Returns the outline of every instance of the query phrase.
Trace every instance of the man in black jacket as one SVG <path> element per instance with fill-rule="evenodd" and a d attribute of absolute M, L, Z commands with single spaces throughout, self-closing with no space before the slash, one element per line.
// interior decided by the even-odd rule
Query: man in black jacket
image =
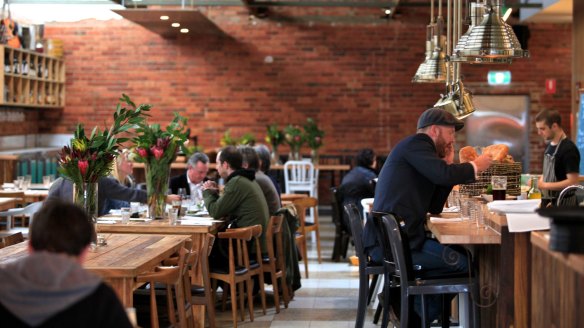
<path fill-rule="evenodd" d="M 179 188 L 183 188 L 188 196 L 189 194 L 193 200 L 202 200 L 202 183 L 206 180 L 207 172 L 208 174 L 209 159 L 207 155 L 203 153 L 197 152 L 190 157 L 187 163 L 187 172 L 170 179 L 169 187 L 171 190 L 172 194 L 178 194 Z"/>
<path fill-rule="evenodd" d="M 471 163 L 453 164 L 455 132 L 463 128 L 465 124 L 449 113 L 439 108 L 431 108 L 423 112 L 417 123 L 417 134 L 407 137 L 398 143 L 389 155 L 380 173 L 376 187 L 373 211 L 393 213 L 405 221 L 405 231 L 409 240 L 413 263 L 421 266 L 425 277 L 435 277 L 446 274 L 468 272 L 469 263 L 466 255 L 449 246 L 442 245 L 435 240 L 426 237 L 425 230 L 426 216 L 428 212 L 435 214 L 441 213 L 447 198 L 454 185 L 475 181 L 477 174 L 489 168 L 492 158 L 483 154 Z M 430 322 L 438 317 L 441 303 L 430 300 L 429 313 Z M 371 246 L 375 241 L 374 231 L 367 229 L 374 225 L 367 224 L 364 235 L 366 246 Z"/>
<path fill-rule="evenodd" d="M 113 327 L 128 328 L 132 326 L 120 301 L 114 291 L 97 276 L 85 270 L 81 266 L 88 252 L 93 228 L 85 211 L 71 203 L 49 199 L 35 215 L 30 227 L 29 256 L 8 264 L 0 268 L 0 321 L 3 327 Z"/>

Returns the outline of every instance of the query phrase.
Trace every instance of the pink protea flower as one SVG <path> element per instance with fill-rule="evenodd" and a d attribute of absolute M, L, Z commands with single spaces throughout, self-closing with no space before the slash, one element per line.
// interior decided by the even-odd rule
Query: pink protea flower
<path fill-rule="evenodd" d="M 78 167 L 82 176 L 84 176 L 88 168 L 89 164 L 87 160 L 79 160 L 78 163 Z"/>
<path fill-rule="evenodd" d="M 164 154 L 164 150 L 155 146 L 152 146 L 150 149 L 150 150 L 153 154 L 156 159 L 161 159 Z"/>
<path fill-rule="evenodd" d="M 148 151 L 144 148 L 136 148 L 136 150 L 139 155 L 140 156 L 144 158 L 146 158 L 148 155 Z"/>

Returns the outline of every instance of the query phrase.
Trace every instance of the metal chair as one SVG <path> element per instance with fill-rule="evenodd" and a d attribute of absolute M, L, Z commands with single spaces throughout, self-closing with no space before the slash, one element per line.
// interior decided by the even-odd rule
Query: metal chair
<path fill-rule="evenodd" d="M 335 262 L 339 262 L 341 257 L 346 258 L 348 248 L 351 238 L 351 229 L 345 222 L 343 216 L 342 195 L 337 187 L 332 187 L 331 190 L 332 220 L 335 226 L 335 236 L 332 255 L 331 259 Z"/>
<path fill-rule="evenodd" d="M 394 215 L 390 214 L 381 216 L 374 216 L 373 221 L 380 234 L 378 239 L 383 246 L 384 254 L 384 261 L 394 263 L 396 270 L 396 277 L 399 278 L 401 305 L 399 321 L 401 327 L 408 327 L 409 321 L 410 307 L 412 307 L 412 296 L 421 295 L 422 315 L 422 326 L 427 328 L 426 316 L 425 295 L 438 294 L 456 294 L 465 295 L 465 306 L 464 313 L 470 320 L 469 326 L 474 326 L 475 316 L 475 310 L 470 295 L 473 288 L 476 284 L 474 279 L 469 277 L 461 278 L 437 279 L 420 279 L 414 275 L 414 268 L 412 261 L 408 243 L 404 239 L 405 234 L 402 232 L 401 227 Z M 389 300 L 389 287 L 386 283 L 384 290 L 384 296 L 385 300 Z M 442 325 L 447 327 L 448 323 L 448 318 L 442 321 Z M 383 308 L 384 313 L 384 317 L 389 310 L 389 306 Z"/>
<path fill-rule="evenodd" d="M 311 162 L 303 161 L 287 161 L 284 165 L 283 172 L 284 170 L 285 193 L 292 194 L 298 192 L 307 192 L 309 196 L 318 199 L 318 191 L 317 187 L 318 173 Z M 310 218 L 309 222 L 312 222 L 315 215 L 315 209 L 310 209 Z"/>
<path fill-rule="evenodd" d="M 16 208 L 10 209 L 6 211 L 0 212 L 0 217 L 3 217 L 7 219 L 7 226 L 8 230 L 1 233 L 4 235 L 9 235 L 17 232 L 21 232 L 26 239 L 28 237 L 28 233 L 29 227 L 21 227 L 9 228 L 13 226 L 11 222 L 13 216 L 26 216 L 30 217 L 30 221 L 32 222 L 33 215 L 42 207 L 43 202 L 36 202 L 30 204 L 25 207 L 21 208 Z"/>
<path fill-rule="evenodd" d="M 365 252 L 362 239 L 363 229 L 363 221 L 361 218 L 358 207 L 354 204 L 347 204 L 344 208 L 351 224 L 353 239 L 357 256 L 359 260 L 359 291 L 357 313 L 355 327 L 359 328 L 363 327 L 367 306 L 370 301 L 370 297 L 374 286 L 377 282 L 378 276 L 384 274 L 384 282 L 390 282 L 390 275 L 395 271 L 381 263 L 377 263 L 371 262 Z M 371 288 L 369 284 L 369 276 L 374 274 L 374 278 L 371 283 Z M 384 324 L 387 326 L 386 319 L 384 315 Z"/>

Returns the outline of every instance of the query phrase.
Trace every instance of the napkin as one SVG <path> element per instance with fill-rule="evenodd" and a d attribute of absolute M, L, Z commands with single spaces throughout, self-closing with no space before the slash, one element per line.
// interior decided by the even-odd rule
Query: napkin
<path fill-rule="evenodd" d="M 448 223 L 461 222 L 462 220 L 462 218 L 444 218 L 434 217 L 430 217 L 430 221 L 433 223 Z"/>
<path fill-rule="evenodd" d="M 201 226 L 211 226 L 213 223 L 213 221 L 209 220 L 180 220 L 180 224 L 182 225 Z"/>
<path fill-rule="evenodd" d="M 455 213 L 460 212 L 460 210 L 458 206 L 450 206 L 452 207 L 444 208 L 443 208 L 442 212 L 445 213 Z"/>
<path fill-rule="evenodd" d="M 540 199 L 529 199 L 527 200 L 514 200 L 494 201 L 487 204 L 489 210 L 494 211 L 506 213 L 534 213 L 539 206 L 541 201 Z"/>
<path fill-rule="evenodd" d="M 545 218 L 536 213 L 510 213 L 506 215 L 509 231 L 510 232 L 522 232 L 540 230 L 545 230 L 550 229 L 550 220 L 547 218 Z"/>
<path fill-rule="evenodd" d="M 98 220 L 97 223 L 102 224 L 114 224 L 117 222 L 113 220 Z"/>

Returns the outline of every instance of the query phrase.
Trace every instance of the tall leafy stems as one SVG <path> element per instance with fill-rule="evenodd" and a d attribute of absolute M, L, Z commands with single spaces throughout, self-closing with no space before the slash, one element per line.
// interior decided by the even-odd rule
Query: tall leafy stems
<path fill-rule="evenodd" d="M 187 119 L 175 113 L 174 118 L 165 129 L 161 128 L 160 124 L 153 124 L 149 125 L 144 121 L 138 124 L 136 131 L 136 136 L 132 139 L 135 145 L 133 158 L 135 162 L 145 163 L 148 200 L 150 208 L 150 216 L 153 218 L 159 218 L 163 216 L 164 212 L 165 196 L 168 189 L 168 181 L 170 170 L 170 165 L 175 159 L 180 147 L 184 152 L 185 142 L 188 137 L 188 131 L 186 128 Z"/>
<path fill-rule="evenodd" d="M 85 134 L 84 124 L 78 124 L 74 133 L 70 146 L 64 146 L 59 154 L 59 166 L 58 170 L 60 175 L 70 180 L 75 184 L 90 183 L 95 183 L 102 177 L 108 176 L 111 172 L 113 162 L 118 153 L 120 145 L 130 139 L 123 137 L 118 137 L 118 134 L 125 132 L 143 123 L 148 111 L 151 109 L 151 105 L 143 104 L 136 106 L 127 95 L 123 94 L 119 100 L 131 108 L 126 108 L 119 102 L 114 113 L 114 121 L 108 129 L 100 130 L 96 125 L 93 129 L 89 137 Z"/>

